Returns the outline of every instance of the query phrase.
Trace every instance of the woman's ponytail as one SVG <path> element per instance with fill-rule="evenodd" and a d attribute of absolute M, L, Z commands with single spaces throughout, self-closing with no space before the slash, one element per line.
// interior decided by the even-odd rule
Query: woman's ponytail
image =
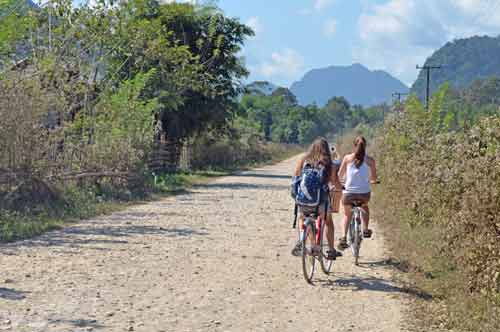
<path fill-rule="evenodd" d="M 365 159 L 366 153 L 366 141 L 364 137 L 363 136 L 359 136 L 355 139 L 354 144 L 355 149 L 354 154 L 354 163 L 357 168 L 361 167 Z"/>

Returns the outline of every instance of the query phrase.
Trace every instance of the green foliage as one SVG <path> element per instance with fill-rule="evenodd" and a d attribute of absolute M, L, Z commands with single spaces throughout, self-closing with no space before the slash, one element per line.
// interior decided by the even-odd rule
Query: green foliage
<path fill-rule="evenodd" d="M 244 117 L 257 124 L 254 128 L 259 129 L 262 137 L 268 141 L 291 144 L 308 144 L 318 137 L 323 136 L 333 137 L 337 135 L 341 135 L 344 130 L 350 129 L 362 124 L 375 125 L 383 121 L 386 110 L 386 105 L 366 108 L 357 105 L 351 106 L 344 97 L 333 97 L 325 107 L 320 108 L 315 105 L 303 106 L 298 105 L 295 97 L 288 89 L 278 88 L 270 96 L 259 93 L 246 94 L 242 97 L 240 117 Z"/>
<path fill-rule="evenodd" d="M 432 70 L 431 91 L 436 91 L 444 83 L 449 82 L 452 88 L 461 89 L 467 88 L 476 80 L 500 75 L 500 59 L 496 55 L 500 53 L 500 37 L 476 36 L 469 38 L 456 40 L 448 43 L 438 50 L 430 57 L 426 60 L 425 65 L 441 65 L 442 69 Z M 412 92 L 416 94 L 422 101 L 425 96 L 426 84 L 426 72 L 422 70 L 412 88 Z"/>
<path fill-rule="evenodd" d="M 32 23 L 32 13 L 30 13 L 30 9 L 26 1 L 12 0 L 0 0 L 0 67 L 9 59 L 16 60 L 16 49 L 25 45 L 17 45 L 17 41 L 21 40 L 27 36 L 30 27 Z"/>
<path fill-rule="evenodd" d="M 59 225 L 61 220 L 86 218 L 113 208 L 113 203 L 146 197 L 154 192 L 169 193 L 190 185 L 205 176 L 176 173 L 153 176 L 157 164 L 166 169 L 165 159 L 172 159 L 176 167 L 183 142 L 193 142 L 191 162 L 195 168 L 206 169 L 215 168 L 232 169 L 270 160 L 296 150 L 287 146 L 264 143 L 266 129 L 270 139 L 273 121 L 265 122 L 268 106 L 297 104 L 285 90 L 259 106 L 263 114 L 249 112 L 237 102 L 242 90 L 241 80 L 249 74 L 239 56 L 245 38 L 253 34 L 250 28 L 224 15 L 215 5 L 194 5 L 186 3 L 167 3 L 154 0 L 99 0 L 91 6 L 74 7 L 72 0 L 52 0 L 46 6 L 29 10 L 17 0 L 0 0 L 0 119 L 0 240 L 13 240 L 38 234 Z"/>
<path fill-rule="evenodd" d="M 205 133 L 194 139 L 191 163 L 192 169 L 201 170 L 234 171 L 234 170 L 249 167 L 256 166 L 260 164 L 275 161 L 282 160 L 302 152 L 302 149 L 295 145 L 289 145 L 258 141 L 246 141 L 244 138 L 232 135 L 214 135 L 214 133 Z"/>
<path fill-rule="evenodd" d="M 159 106 L 156 99 L 143 99 L 143 93 L 149 81 L 155 74 L 155 70 L 146 73 L 137 75 L 134 79 L 124 81 L 116 90 L 108 90 L 102 93 L 96 106 L 88 113 L 84 111 L 80 112 L 73 123 L 67 127 L 67 136 L 73 144 L 78 145 L 87 138 L 87 143 L 80 147 L 92 156 L 91 160 L 93 165 L 87 161 L 86 167 L 92 169 L 101 169 L 109 171 L 119 171 L 136 172 L 144 167 L 153 142 L 154 130 L 154 117 Z"/>
<path fill-rule="evenodd" d="M 224 127 L 235 110 L 233 99 L 240 92 L 235 82 L 246 76 L 247 72 L 237 55 L 246 37 L 253 33 L 250 29 L 235 19 L 228 18 L 214 8 L 201 11 L 189 4 L 177 3 L 162 5 L 155 1 L 134 0 L 119 8 L 114 15 L 120 20 L 110 20 L 112 29 L 107 29 L 108 40 L 104 48 L 108 55 L 110 80 L 121 80 L 133 77 L 139 73 L 155 69 L 155 75 L 148 83 L 146 96 L 157 99 L 159 108 L 158 117 L 164 135 L 170 139 L 178 140 L 185 139 L 208 127 L 219 128 Z M 127 47 L 115 47 L 116 43 Z"/>

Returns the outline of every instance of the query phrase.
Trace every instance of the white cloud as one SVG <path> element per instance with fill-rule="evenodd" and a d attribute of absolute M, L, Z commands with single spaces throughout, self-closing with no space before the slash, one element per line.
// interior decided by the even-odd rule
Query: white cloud
<path fill-rule="evenodd" d="M 353 51 L 354 61 L 361 62 L 372 68 L 384 69 L 399 77 L 406 83 L 411 84 L 416 77 L 417 72 L 415 65 L 420 64 L 438 48 L 453 39 L 467 37 L 478 34 L 498 35 L 500 27 L 500 1 L 494 0 L 389 0 L 382 4 L 376 5 L 365 5 L 362 13 L 358 21 L 358 25 L 361 42 Z"/>
<path fill-rule="evenodd" d="M 322 11 L 335 4 L 336 0 L 314 0 L 312 7 L 308 8 L 304 8 L 298 11 L 298 14 L 306 16 L 314 14 L 315 12 L 319 12 Z"/>
<path fill-rule="evenodd" d="M 307 16 L 312 14 L 313 12 L 313 10 L 309 8 L 304 8 L 298 11 L 299 16 L 300 15 Z"/>
<path fill-rule="evenodd" d="M 496 0 L 455 0 L 453 3 L 461 12 L 464 15 L 471 17 L 475 23 L 479 23 L 479 24 L 494 28 L 500 28 L 500 1 Z"/>
<path fill-rule="evenodd" d="M 334 0 L 315 0 L 314 7 L 314 8 L 316 11 L 320 11 L 325 9 L 334 4 Z"/>
<path fill-rule="evenodd" d="M 304 59 L 297 51 L 288 48 L 278 52 L 272 53 L 270 61 L 266 61 L 259 65 L 256 69 L 259 74 L 274 82 L 280 83 L 295 79 L 302 71 L 304 64 Z"/>
<path fill-rule="evenodd" d="M 334 19 L 328 19 L 324 24 L 323 28 L 323 32 L 325 36 L 330 38 L 334 36 L 337 30 L 337 28 L 338 22 Z"/>
<path fill-rule="evenodd" d="M 259 17 L 255 16 L 253 16 L 248 19 L 245 24 L 250 27 L 254 31 L 255 35 L 255 38 L 258 38 L 261 33 L 263 32 L 264 28 Z"/>

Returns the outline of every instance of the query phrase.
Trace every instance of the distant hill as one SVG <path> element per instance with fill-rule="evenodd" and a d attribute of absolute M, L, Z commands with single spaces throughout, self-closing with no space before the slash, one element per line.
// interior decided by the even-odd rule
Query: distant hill
<path fill-rule="evenodd" d="M 246 87 L 247 92 L 252 93 L 258 93 L 266 95 L 271 95 L 274 91 L 278 89 L 279 87 L 270 82 L 264 81 L 255 81 L 255 82 L 248 84 Z"/>
<path fill-rule="evenodd" d="M 41 8 L 32 0 L 20 0 L 20 3 L 18 2 L 9 3 L 9 2 L 1 4 L 2 1 L 0 1 L 0 18 L 4 18 L 2 16 L 6 14 L 10 14 L 17 13 L 22 15 L 26 14 L 29 9 L 34 9 L 36 10 Z"/>
<path fill-rule="evenodd" d="M 446 44 L 426 60 L 425 65 L 439 65 L 443 66 L 442 68 L 431 72 L 431 90 L 435 91 L 439 86 L 448 81 L 452 87 L 460 89 L 468 87 L 477 79 L 481 79 L 493 76 L 500 76 L 500 37 L 476 36 L 469 38 L 456 40 Z M 425 96 L 426 83 L 426 75 L 424 71 L 421 71 L 411 90 L 422 98 Z"/>
<path fill-rule="evenodd" d="M 305 105 L 315 103 L 319 106 L 324 106 L 332 97 L 339 96 L 343 96 L 352 104 L 356 104 L 365 106 L 369 106 L 391 101 L 392 93 L 397 92 L 408 92 L 408 87 L 386 72 L 378 70 L 372 71 L 360 64 L 354 64 L 350 66 L 333 66 L 309 71 L 300 81 L 293 83 L 290 89 L 297 98 L 301 105 Z"/>

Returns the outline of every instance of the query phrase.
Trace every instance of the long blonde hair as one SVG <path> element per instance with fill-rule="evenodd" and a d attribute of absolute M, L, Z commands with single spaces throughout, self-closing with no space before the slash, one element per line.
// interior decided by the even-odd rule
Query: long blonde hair
<path fill-rule="evenodd" d="M 326 177 L 329 178 L 331 174 L 332 164 L 331 154 L 329 145 L 325 138 L 317 138 L 311 145 L 308 150 L 304 159 L 306 161 L 314 164 L 315 167 L 322 165 L 325 169 L 326 173 Z"/>

